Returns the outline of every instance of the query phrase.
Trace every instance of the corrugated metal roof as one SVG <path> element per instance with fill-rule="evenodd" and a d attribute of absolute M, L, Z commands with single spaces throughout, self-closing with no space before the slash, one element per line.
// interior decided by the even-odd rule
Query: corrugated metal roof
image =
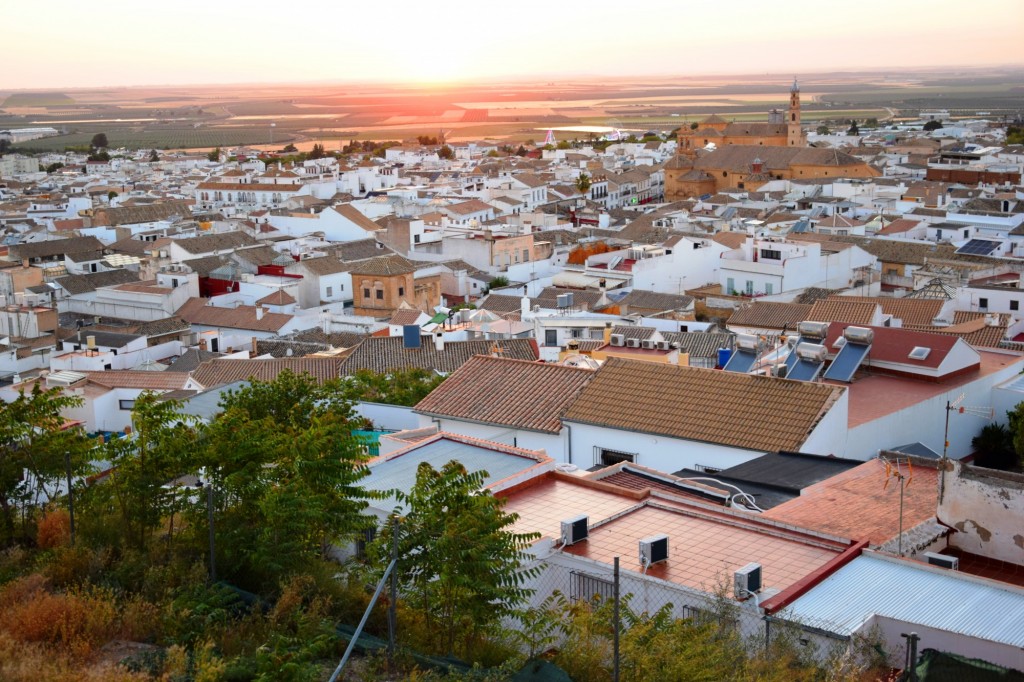
<path fill-rule="evenodd" d="M 483 486 L 487 486 L 539 464 L 537 460 L 445 438 L 441 438 L 391 459 L 380 462 L 370 467 L 370 475 L 361 482 L 367 490 L 382 491 L 399 490 L 408 494 L 415 484 L 417 467 L 425 461 L 438 470 L 451 460 L 459 461 L 469 472 L 487 471 Z M 399 503 L 395 497 L 389 496 L 383 499 L 372 501 L 372 507 L 392 511 Z"/>
<path fill-rule="evenodd" d="M 843 567 L 780 612 L 779 616 L 844 635 L 851 635 L 874 614 L 990 641 L 1024 647 L 1024 590 L 907 560 L 900 560 L 865 553 Z"/>

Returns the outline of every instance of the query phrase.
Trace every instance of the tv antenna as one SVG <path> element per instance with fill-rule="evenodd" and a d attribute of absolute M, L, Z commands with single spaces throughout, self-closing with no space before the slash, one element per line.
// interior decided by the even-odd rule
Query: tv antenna
<path fill-rule="evenodd" d="M 965 398 L 965 394 L 961 393 L 957 398 L 951 401 L 947 400 L 946 410 L 944 444 L 943 448 L 942 459 L 948 459 L 950 413 L 954 413 L 971 415 L 982 419 L 989 420 L 994 419 L 994 410 L 991 406 L 987 407 L 979 406 L 965 406 L 961 404 Z"/>

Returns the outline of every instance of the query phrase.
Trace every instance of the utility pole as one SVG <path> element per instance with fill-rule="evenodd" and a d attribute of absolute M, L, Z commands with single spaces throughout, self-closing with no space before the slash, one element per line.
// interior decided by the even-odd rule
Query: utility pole
<path fill-rule="evenodd" d="M 613 634 L 613 682 L 619 682 L 620 674 L 619 638 L 620 624 L 620 557 L 614 557 L 613 572 L 613 607 L 614 611 Z"/>
<path fill-rule="evenodd" d="M 206 485 L 207 499 L 208 524 L 209 544 L 209 566 L 210 580 L 211 584 L 216 582 L 215 547 L 214 521 L 213 508 L 213 489 L 212 482 L 208 481 Z"/>
<path fill-rule="evenodd" d="M 71 470 L 70 453 L 66 452 L 64 454 L 66 479 L 68 488 L 67 494 L 68 496 L 68 502 L 70 525 L 70 543 L 73 548 L 75 545 L 76 534 L 73 498 L 72 477 Z"/>

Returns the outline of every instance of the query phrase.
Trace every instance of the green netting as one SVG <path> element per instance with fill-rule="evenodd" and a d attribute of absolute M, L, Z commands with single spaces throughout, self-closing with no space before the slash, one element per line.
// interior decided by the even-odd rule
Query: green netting
<path fill-rule="evenodd" d="M 974 659 L 926 648 L 921 654 L 920 659 L 915 668 L 918 682 L 1024 682 L 1024 672 L 1006 668 L 978 659 Z M 910 674 L 904 673 L 903 680 L 910 680 Z"/>

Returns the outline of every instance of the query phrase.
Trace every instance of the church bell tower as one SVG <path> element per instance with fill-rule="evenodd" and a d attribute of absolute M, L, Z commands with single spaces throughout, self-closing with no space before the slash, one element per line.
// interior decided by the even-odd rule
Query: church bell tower
<path fill-rule="evenodd" d="M 795 77 L 793 83 L 790 93 L 790 100 L 788 112 L 787 127 L 787 146 L 804 146 L 804 138 L 801 123 L 800 94 L 799 86 Z"/>

